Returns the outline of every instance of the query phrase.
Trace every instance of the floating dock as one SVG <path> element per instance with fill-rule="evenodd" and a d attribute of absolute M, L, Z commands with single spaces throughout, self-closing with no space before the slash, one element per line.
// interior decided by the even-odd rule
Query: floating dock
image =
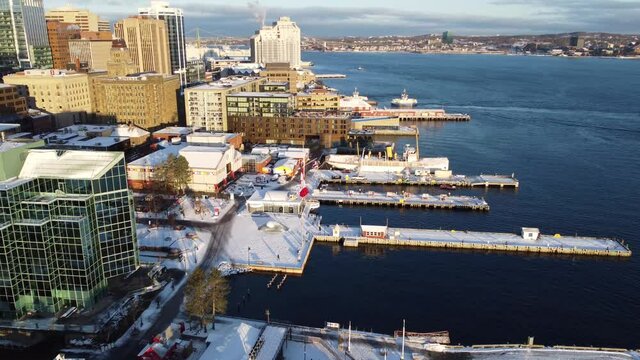
<path fill-rule="evenodd" d="M 410 174 L 402 174 L 382 172 L 364 172 L 352 173 L 335 170 L 316 170 L 321 178 L 321 183 L 371 185 L 399 185 L 422 186 L 432 186 L 449 185 L 459 187 L 486 187 L 515 188 L 519 188 L 519 180 L 512 176 L 506 175 L 481 175 L 475 176 L 457 175 L 453 175 L 449 177 L 437 177 L 430 174 L 421 176 Z"/>
<path fill-rule="evenodd" d="M 348 227 L 337 225 L 330 228 L 330 235 L 322 236 L 316 236 L 316 241 L 335 242 L 343 242 L 344 246 L 356 247 L 360 244 L 379 244 L 395 246 L 403 246 L 498 251 L 595 256 L 616 257 L 628 257 L 632 254 L 628 246 L 621 241 L 615 239 L 556 235 L 541 235 L 537 228 L 522 228 L 522 234 L 444 230 L 411 229 L 401 228 L 388 228 L 384 226 L 374 226 Z"/>
<path fill-rule="evenodd" d="M 385 194 L 371 191 L 366 192 L 348 191 L 337 191 L 323 189 L 314 191 L 312 197 L 322 203 L 351 205 L 370 206 L 388 206 L 418 208 L 488 211 L 490 207 L 488 203 L 483 199 L 476 197 L 465 196 L 435 195 L 423 194 L 417 195 L 406 193 L 397 193 L 389 192 Z"/>

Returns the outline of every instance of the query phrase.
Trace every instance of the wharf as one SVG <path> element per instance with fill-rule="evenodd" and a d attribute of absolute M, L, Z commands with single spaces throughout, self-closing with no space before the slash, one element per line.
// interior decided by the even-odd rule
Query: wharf
<path fill-rule="evenodd" d="M 476 176 L 456 175 L 452 175 L 448 177 L 437 177 L 433 175 L 416 175 L 404 173 L 378 172 L 364 172 L 352 173 L 335 170 L 317 170 L 321 179 L 321 183 L 371 185 L 397 185 L 420 186 L 433 186 L 448 185 L 460 187 L 480 187 L 519 188 L 519 181 L 515 177 L 507 175 L 480 175 Z"/>
<path fill-rule="evenodd" d="M 403 136 L 412 137 L 419 136 L 419 129 L 415 127 L 411 126 L 401 126 L 397 128 L 377 128 L 367 129 L 361 130 L 353 129 L 348 132 L 348 136 L 351 138 L 363 137 L 378 136 Z"/>
<path fill-rule="evenodd" d="M 344 74 L 339 74 L 335 73 L 337 74 L 316 74 L 316 78 L 319 79 L 340 79 L 348 77 Z"/>
<path fill-rule="evenodd" d="M 351 205 L 374 206 L 388 206 L 418 208 L 447 209 L 470 210 L 489 211 L 489 204 L 483 199 L 467 196 L 451 196 L 444 194 L 438 196 L 426 194 L 418 195 L 407 193 L 403 193 L 399 194 L 391 192 L 385 194 L 371 191 L 366 192 L 346 191 L 335 191 L 323 189 L 312 192 L 312 197 L 322 203 Z"/>
<path fill-rule="evenodd" d="M 401 121 L 470 121 L 472 117 L 468 114 L 456 113 L 446 113 L 446 111 L 442 109 L 375 109 L 373 110 L 361 111 L 356 114 L 362 118 L 375 117 L 397 117 Z"/>
<path fill-rule="evenodd" d="M 337 225 L 326 230 L 332 235 L 316 236 L 316 241 L 335 242 L 343 242 L 345 246 L 356 247 L 360 244 L 379 244 L 395 246 L 403 246 L 477 250 L 576 255 L 612 257 L 628 257 L 632 254 L 629 248 L 619 240 L 604 238 L 552 235 L 540 235 L 536 233 L 534 237 L 530 239 L 520 235 L 512 233 L 477 232 L 467 231 L 390 228 L 383 226 L 376 226 L 377 235 L 381 233 L 385 235 L 376 237 L 366 236 L 366 224 L 361 227 L 348 227 Z M 538 229 L 523 229 L 523 236 L 526 231 Z"/>

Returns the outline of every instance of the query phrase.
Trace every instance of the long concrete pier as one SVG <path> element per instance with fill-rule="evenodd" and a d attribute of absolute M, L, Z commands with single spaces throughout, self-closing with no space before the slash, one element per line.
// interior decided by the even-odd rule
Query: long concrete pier
<path fill-rule="evenodd" d="M 372 117 L 398 117 L 400 121 L 470 121 L 472 117 L 468 114 L 456 113 L 448 113 L 443 109 L 421 109 L 376 109 L 359 111 L 356 115 L 363 118 Z"/>
<path fill-rule="evenodd" d="M 541 235 L 535 228 L 523 228 L 522 234 L 446 230 L 391 228 L 376 225 L 373 237 L 365 224 L 361 227 L 348 227 L 337 225 L 332 227 L 329 235 L 315 237 L 316 241 L 335 242 L 341 242 L 346 246 L 356 247 L 360 244 L 380 244 L 384 245 L 422 247 L 500 251 L 534 253 L 559 254 L 614 257 L 629 257 L 632 253 L 626 244 L 616 239 L 556 235 Z"/>
<path fill-rule="evenodd" d="M 433 175 L 426 175 L 402 174 L 382 172 L 363 172 L 361 171 L 356 174 L 335 170 L 317 170 L 321 183 L 372 185 L 398 185 L 421 186 L 433 186 L 448 185 L 460 187 L 486 187 L 515 188 L 519 188 L 519 180 L 512 176 L 506 175 L 480 175 L 476 176 L 454 175 L 447 177 L 437 177 Z"/>
<path fill-rule="evenodd" d="M 418 208 L 448 209 L 488 211 L 490 207 L 488 203 L 483 199 L 476 197 L 465 196 L 435 195 L 424 194 L 418 195 L 407 193 L 396 193 L 392 192 L 382 193 L 370 191 L 366 192 L 348 191 L 338 191 L 322 189 L 314 191 L 312 197 L 321 203 L 372 206 L 388 206 Z"/>

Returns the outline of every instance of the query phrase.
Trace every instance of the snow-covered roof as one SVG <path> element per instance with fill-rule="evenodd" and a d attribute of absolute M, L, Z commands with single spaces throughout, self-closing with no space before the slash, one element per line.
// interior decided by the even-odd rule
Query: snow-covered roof
<path fill-rule="evenodd" d="M 371 225 L 361 225 L 361 227 L 362 231 L 371 232 L 386 232 L 387 230 L 387 226 Z"/>
<path fill-rule="evenodd" d="M 177 145 L 167 144 L 166 147 L 151 153 L 128 164 L 128 165 L 133 166 L 145 166 L 154 167 L 159 165 L 165 162 L 170 155 L 178 156 L 180 150 L 188 146 L 187 144 L 179 144 Z"/>
<path fill-rule="evenodd" d="M 223 90 L 238 87 L 260 79 L 259 77 L 243 76 L 231 76 L 233 77 L 228 77 L 215 81 L 205 84 L 186 89 L 185 91 L 211 90 L 209 91 Z"/>
<path fill-rule="evenodd" d="M 100 178 L 118 162 L 124 158 L 124 154 L 120 152 L 106 152 L 84 151 L 69 150 L 65 151 L 53 150 L 29 150 L 27 156 L 19 176 L 21 178 L 35 178 L 42 177 L 47 178 L 91 180 Z"/>
<path fill-rule="evenodd" d="M 281 349 L 286 333 L 286 328 L 278 326 L 267 326 L 263 332 L 261 337 L 264 341 L 264 342 L 255 360 L 272 360 L 276 359 Z"/>
<path fill-rule="evenodd" d="M 214 359 L 225 359 L 236 360 L 247 359 L 250 352 L 258 339 L 262 325 L 256 322 L 252 322 L 247 320 L 225 319 L 224 321 L 216 323 L 216 331 L 210 331 L 206 342 L 210 344 L 202 354 L 199 359 L 205 360 Z"/>
<path fill-rule="evenodd" d="M 18 124 L 8 124 L 0 123 L 0 132 L 8 131 L 9 130 L 13 130 L 18 128 L 21 126 Z"/>
<path fill-rule="evenodd" d="M 26 144 L 22 142 L 12 141 L 0 141 L 0 153 L 8 151 L 17 148 L 21 147 L 25 145 Z"/>
<path fill-rule="evenodd" d="M 217 169 L 222 161 L 226 152 L 230 148 L 224 147 L 216 147 L 194 146 L 187 146 L 179 151 L 179 154 L 187 160 L 190 168 Z"/>
<path fill-rule="evenodd" d="M 157 131 L 153 132 L 153 135 L 168 134 L 187 135 L 192 133 L 195 129 L 191 127 L 182 127 L 170 126 Z"/>

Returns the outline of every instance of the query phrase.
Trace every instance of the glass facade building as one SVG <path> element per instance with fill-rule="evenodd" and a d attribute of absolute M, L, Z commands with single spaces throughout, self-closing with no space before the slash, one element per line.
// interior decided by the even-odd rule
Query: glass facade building
<path fill-rule="evenodd" d="M 52 64 L 52 58 L 47 35 L 47 31 L 42 0 L 0 0 L 0 67 L 41 68 L 50 68 Z"/>
<path fill-rule="evenodd" d="M 70 306 L 86 308 L 95 304 L 106 291 L 108 278 L 130 273 L 139 266 L 132 196 L 127 187 L 125 159 L 122 153 L 102 153 L 78 151 L 33 150 L 28 153 L 19 177 L 0 182 L 0 317 L 5 318 L 18 318 L 30 312 L 56 313 Z"/>

